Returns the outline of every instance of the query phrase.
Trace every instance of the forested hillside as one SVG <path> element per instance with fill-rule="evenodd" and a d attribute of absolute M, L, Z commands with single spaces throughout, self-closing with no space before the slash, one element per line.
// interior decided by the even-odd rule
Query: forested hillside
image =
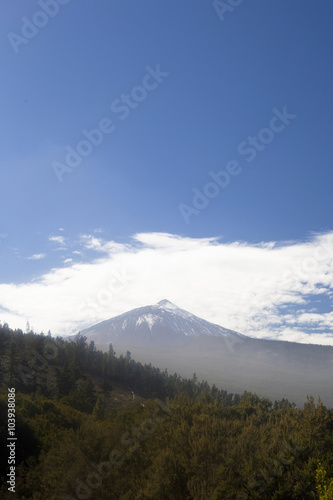
<path fill-rule="evenodd" d="M 16 388 L 16 493 L 9 492 L 6 475 L 8 471 L 7 453 L 2 453 L 0 473 L 1 481 L 0 498 L 25 500 L 86 499 L 156 500 L 293 499 L 333 499 L 333 411 L 310 397 L 302 409 L 285 400 L 273 402 L 250 393 L 230 394 L 204 382 L 198 382 L 195 375 L 189 380 L 134 361 L 130 354 L 117 356 L 110 344 L 108 353 L 97 351 L 93 343 L 87 344 L 85 337 L 79 335 L 71 342 L 29 332 L 13 331 L 5 324 L 0 329 L 1 377 L 0 413 L 2 450 L 6 449 L 7 427 L 7 388 Z"/>

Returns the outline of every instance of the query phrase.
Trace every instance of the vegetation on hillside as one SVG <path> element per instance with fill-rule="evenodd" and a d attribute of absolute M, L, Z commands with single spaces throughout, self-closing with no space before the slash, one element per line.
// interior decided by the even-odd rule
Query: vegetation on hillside
<path fill-rule="evenodd" d="M 117 356 L 111 345 L 107 353 L 98 352 L 93 343 L 87 344 L 86 339 L 79 335 L 72 341 L 18 330 L 12 331 L 6 324 L 0 328 L 1 378 L 0 409 L 0 433 L 2 444 L 7 440 L 7 388 L 16 388 L 16 428 L 17 444 L 15 493 L 9 492 L 6 475 L 8 471 L 6 456 L 0 462 L 0 497 L 24 500 L 87 499 L 148 500 L 303 499 L 333 499 L 333 411 L 310 397 L 301 410 L 285 400 L 273 402 L 250 393 L 230 394 L 204 382 L 198 382 L 195 375 L 189 380 L 134 361 L 129 352 L 124 356 Z"/>

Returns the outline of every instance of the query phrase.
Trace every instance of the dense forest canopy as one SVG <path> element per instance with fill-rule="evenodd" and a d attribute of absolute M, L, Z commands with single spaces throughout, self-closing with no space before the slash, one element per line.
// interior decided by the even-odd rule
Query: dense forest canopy
<path fill-rule="evenodd" d="M 87 343 L 85 337 L 78 335 L 73 342 L 47 335 L 11 330 L 6 324 L 0 327 L 1 366 L 0 427 L 1 441 L 5 443 L 7 435 L 7 406 L 8 388 L 16 388 L 16 427 L 17 443 L 15 492 L 9 492 L 7 483 L 8 465 L 5 456 L 0 463 L 1 498 L 26 500 L 85 499 L 217 500 L 230 499 L 333 499 L 333 411 L 310 396 L 302 409 L 286 400 L 271 401 L 251 393 L 232 394 L 197 379 L 195 373 L 190 380 L 163 372 L 149 364 L 142 365 L 131 359 L 131 352 L 118 356 L 110 343 L 108 352 L 98 351 L 93 342 Z"/>

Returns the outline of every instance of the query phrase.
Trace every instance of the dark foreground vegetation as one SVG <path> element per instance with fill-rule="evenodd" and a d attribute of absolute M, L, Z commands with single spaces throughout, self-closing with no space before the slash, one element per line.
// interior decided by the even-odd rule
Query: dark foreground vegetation
<path fill-rule="evenodd" d="M 133 361 L 130 353 L 117 357 L 111 345 L 107 353 L 98 352 L 93 343 L 87 344 L 85 338 L 80 335 L 70 342 L 28 332 L 12 331 L 6 324 L 0 327 L 1 379 L 0 412 L 1 459 L 0 466 L 0 498 L 27 500 L 80 499 L 150 500 L 299 499 L 333 499 L 333 417 L 333 411 L 310 397 L 302 409 L 285 400 L 272 402 L 250 393 L 231 394 L 193 378 L 188 380 Z M 7 388 L 16 388 L 16 431 L 15 493 L 7 490 Z"/>

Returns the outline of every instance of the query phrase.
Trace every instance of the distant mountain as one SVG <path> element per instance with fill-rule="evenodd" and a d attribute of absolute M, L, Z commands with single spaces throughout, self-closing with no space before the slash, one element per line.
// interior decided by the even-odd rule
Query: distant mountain
<path fill-rule="evenodd" d="M 86 336 L 88 341 L 92 340 L 99 345 L 104 345 L 110 343 L 135 346 L 171 346 L 177 344 L 191 337 L 200 337 L 205 336 L 222 337 L 231 341 L 236 339 L 245 338 L 245 336 L 202 319 L 178 307 L 167 300 L 163 300 L 154 305 L 137 308 L 108 320 L 102 322 L 82 331 L 82 335 Z"/>
<path fill-rule="evenodd" d="M 102 322 L 82 331 L 88 342 L 94 341 L 97 346 L 106 350 L 111 342 L 118 354 L 130 351 L 135 360 L 145 363 L 151 363 L 163 370 L 167 368 L 169 373 L 176 373 L 185 377 L 191 377 L 194 371 L 200 380 L 205 379 L 210 383 L 234 393 L 241 393 L 246 390 L 274 399 L 287 398 L 302 406 L 308 393 L 321 398 L 325 404 L 333 405 L 331 382 L 333 378 L 333 347 L 272 340 L 255 339 L 206 321 L 178 307 L 167 300 L 162 300 L 157 304 L 136 309 Z"/>

